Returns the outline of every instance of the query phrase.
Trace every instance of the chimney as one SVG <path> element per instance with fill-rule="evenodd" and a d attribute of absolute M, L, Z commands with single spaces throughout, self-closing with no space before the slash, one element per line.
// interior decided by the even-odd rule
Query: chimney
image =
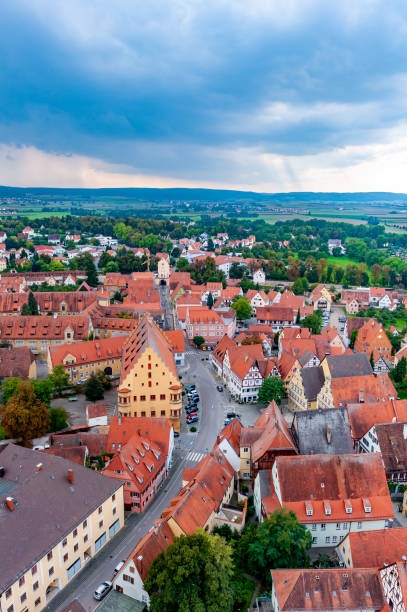
<path fill-rule="evenodd" d="M 359 403 L 364 403 L 364 391 L 362 388 L 359 392 Z"/>
<path fill-rule="evenodd" d="M 14 511 L 15 507 L 13 498 L 11 497 L 7 497 L 5 502 L 7 507 L 11 512 Z"/>
<path fill-rule="evenodd" d="M 70 484 L 73 484 L 74 482 L 74 472 L 72 468 L 69 468 L 67 474 L 68 480 Z"/>
<path fill-rule="evenodd" d="M 332 432 L 332 423 L 329 422 L 327 425 L 327 433 L 326 431 L 327 440 L 328 444 L 331 444 Z"/>
<path fill-rule="evenodd" d="M 43 464 L 42 463 L 38 463 L 36 466 L 36 471 L 38 472 L 42 470 L 43 466 Z"/>
<path fill-rule="evenodd" d="M 121 415 L 119 412 L 118 419 L 118 424 L 121 425 Z"/>
<path fill-rule="evenodd" d="M 158 534 L 158 527 L 156 526 L 154 526 L 154 532 L 157 537 Z"/>
<path fill-rule="evenodd" d="M 143 557 L 144 556 L 140 555 L 136 557 L 138 558 L 137 559 L 136 566 L 140 574 L 142 573 L 143 564 L 142 563 Z"/>
<path fill-rule="evenodd" d="M 407 424 L 405 423 L 404 422 L 403 429 L 403 437 L 405 441 L 407 438 Z"/>

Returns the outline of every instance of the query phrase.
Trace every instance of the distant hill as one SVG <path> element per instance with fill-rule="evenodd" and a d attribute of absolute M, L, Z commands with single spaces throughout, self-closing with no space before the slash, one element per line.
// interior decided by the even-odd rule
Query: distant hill
<path fill-rule="evenodd" d="M 54 196 L 58 198 L 71 197 L 90 199 L 103 197 L 116 198 L 133 198 L 134 200 L 163 202 L 168 201 L 195 201 L 216 202 L 237 201 L 248 202 L 266 202 L 284 205 L 298 203 L 308 204 L 317 203 L 330 203 L 341 204 L 358 203 L 407 204 L 407 194 L 383 192 L 334 193 L 324 192 L 263 193 L 247 191 L 211 189 L 173 188 L 105 188 L 101 189 L 49 188 L 24 188 L 5 186 L 0 186 L 0 197 L 7 197 L 42 196 L 47 198 Z"/>

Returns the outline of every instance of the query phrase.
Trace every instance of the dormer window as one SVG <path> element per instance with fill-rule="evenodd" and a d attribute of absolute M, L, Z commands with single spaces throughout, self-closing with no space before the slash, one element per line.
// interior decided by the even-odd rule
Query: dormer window
<path fill-rule="evenodd" d="M 363 498 L 363 504 L 365 513 L 370 513 L 371 511 L 371 503 L 369 499 L 367 498 Z"/>
<path fill-rule="evenodd" d="M 324 501 L 324 507 L 325 515 L 331 515 L 331 506 L 329 501 Z"/>
<path fill-rule="evenodd" d="M 306 515 L 308 516 L 312 516 L 313 514 L 313 507 L 311 502 L 310 501 L 306 501 L 305 503 L 306 511 Z"/>
<path fill-rule="evenodd" d="M 348 499 L 349 500 L 345 500 L 345 510 L 347 514 L 351 514 L 352 512 L 352 505 L 350 500 Z"/>

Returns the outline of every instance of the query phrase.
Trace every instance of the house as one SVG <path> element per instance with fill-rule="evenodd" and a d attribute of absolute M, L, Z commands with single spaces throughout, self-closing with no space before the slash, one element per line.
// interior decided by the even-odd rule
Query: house
<path fill-rule="evenodd" d="M 182 330 L 166 330 L 165 335 L 170 346 L 172 352 L 174 356 L 176 366 L 181 367 L 185 366 L 185 347 L 184 336 Z"/>
<path fill-rule="evenodd" d="M 156 257 L 158 258 L 158 262 L 157 267 L 158 272 L 157 277 L 161 285 L 162 284 L 166 284 L 170 276 L 170 259 L 168 253 L 157 253 Z"/>
<path fill-rule="evenodd" d="M 348 299 L 345 304 L 345 309 L 347 314 L 351 314 L 352 315 L 356 314 L 363 309 L 361 302 L 359 302 L 357 298 L 353 297 Z"/>
<path fill-rule="evenodd" d="M 34 354 L 29 347 L 10 347 L 0 348 L 0 380 L 10 377 L 16 377 L 26 379 L 33 379 L 37 378 L 37 368 Z"/>
<path fill-rule="evenodd" d="M 264 361 L 262 346 L 258 345 L 238 346 L 227 349 L 223 362 L 223 378 L 232 396 L 245 403 L 257 400 L 258 391 L 263 381 L 263 377 L 260 371 L 260 363 Z"/>
<path fill-rule="evenodd" d="M 400 422 L 380 423 L 375 424 L 375 435 L 377 442 L 371 450 L 371 452 L 380 452 L 382 457 L 384 467 L 388 481 L 407 484 L 407 421 Z"/>
<path fill-rule="evenodd" d="M 375 428 L 378 423 L 391 423 L 407 421 L 407 400 L 395 400 L 379 401 L 375 400 L 371 402 L 351 403 L 347 405 L 348 416 L 355 448 L 357 452 L 376 452 L 378 443 Z"/>
<path fill-rule="evenodd" d="M 259 470 L 271 469 L 277 456 L 286 455 L 296 455 L 297 451 L 287 423 L 282 414 L 279 408 L 275 402 L 271 402 L 269 405 L 257 419 L 253 427 L 245 427 L 241 428 L 240 437 L 240 449 L 239 476 L 244 479 L 255 478 Z"/>
<path fill-rule="evenodd" d="M 314 547 L 325 547 L 338 544 L 349 531 L 381 529 L 391 526 L 394 519 L 393 507 L 381 458 L 377 453 L 367 454 L 281 456 L 277 457 L 271 471 L 260 471 L 255 480 L 254 491 L 254 503 L 258 519 L 262 520 L 274 509 L 283 507 L 294 512 L 299 520 L 311 533 Z M 269 484 L 263 487 L 263 483 L 268 480 Z"/>
<path fill-rule="evenodd" d="M 252 310 L 255 316 L 257 309 L 257 307 L 261 307 L 265 306 L 269 304 L 269 298 L 267 294 L 263 291 L 259 291 L 251 289 L 249 289 L 246 294 L 246 298 L 249 302 L 251 306 Z"/>
<path fill-rule="evenodd" d="M 386 566 L 397 562 L 405 553 L 407 546 L 407 527 L 400 527 L 398 528 L 350 532 L 346 535 L 336 550 L 340 562 L 347 568 L 376 568 Z"/>
<path fill-rule="evenodd" d="M 274 612 L 298 612 L 305 609 L 311 612 L 352 612 L 359 610 L 366 612 L 378 612 L 386 609 L 384 596 L 378 574 L 376 569 L 350 569 L 335 568 L 331 569 L 285 569 L 271 570 L 272 582 L 272 604 Z"/>
<path fill-rule="evenodd" d="M 392 310 L 396 307 L 399 301 L 399 294 L 395 291 L 389 291 L 382 287 L 370 287 L 369 291 L 370 293 L 370 305 L 376 307 L 380 309 L 385 308 Z"/>
<path fill-rule="evenodd" d="M 295 316 L 291 307 L 285 307 L 273 304 L 266 306 L 256 308 L 256 315 L 257 323 L 271 326 L 273 331 L 274 332 L 278 332 L 285 328 L 294 324 Z"/>
<path fill-rule="evenodd" d="M 75 383 L 85 382 L 91 375 L 100 371 L 109 376 L 119 377 L 121 370 L 123 346 L 127 336 L 118 336 L 114 337 L 86 341 L 79 343 L 69 344 L 65 344 L 61 346 L 54 346 L 49 348 L 47 358 L 48 372 L 51 373 L 54 367 L 62 364 L 65 370 L 69 375 L 70 382 Z"/>
<path fill-rule="evenodd" d="M 392 345 L 385 332 L 382 324 L 375 319 L 369 319 L 359 328 L 354 345 L 354 351 L 361 353 L 365 353 L 370 357 L 372 354 L 375 365 L 381 356 L 386 362 L 391 360 Z M 379 371 L 379 369 L 375 367 L 375 371 Z"/>
<path fill-rule="evenodd" d="M 97 403 L 88 404 L 86 407 L 86 419 L 88 427 L 100 426 L 98 425 L 104 426 L 108 424 L 107 408 L 105 402 L 95 402 Z"/>
<path fill-rule="evenodd" d="M 200 462 L 195 469 L 186 468 L 182 479 L 185 484 L 177 496 L 171 501 L 171 505 L 162 511 L 162 517 L 156 521 L 151 529 L 137 545 L 126 561 L 123 567 L 114 579 L 114 588 L 138 601 L 149 602 L 149 597 L 143 586 L 152 563 L 157 556 L 171 545 L 175 537 L 194 534 L 198 527 L 211 532 L 215 526 L 227 525 L 232 529 L 240 531 L 244 528 L 247 503 L 242 508 L 233 503 L 235 471 L 219 447 L 215 445 L 213 451 Z"/>
<path fill-rule="evenodd" d="M 226 332 L 225 326 L 219 313 L 214 310 L 207 307 L 187 307 L 186 312 L 186 320 L 185 324 L 186 330 L 186 336 L 190 344 L 195 336 L 200 336 L 204 338 L 206 344 L 213 346 L 216 345 Z M 231 336 L 230 332 L 228 335 Z"/>
<path fill-rule="evenodd" d="M 225 355 L 227 350 L 231 348 L 235 348 L 237 345 L 229 336 L 225 335 L 216 346 L 213 350 L 210 357 L 211 362 L 216 371 L 218 376 L 223 376 L 223 363 Z"/>
<path fill-rule="evenodd" d="M 0 272 L 3 272 L 6 268 L 7 270 L 8 265 L 8 261 L 6 257 L 0 257 Z"/>
<path fill-rule="evenodd" d="M 27 226 L 22 230 L 22 234 L 28 239 L 32 238 L 33 237 L 35 233 L 34 229 L 28 226 Z"/>
<path fill-rule="evenodd" d="M 101 472 L 106 475 L 124 482 L 124 509 L 136 512 L 143 512 L 153 499 L 165 481 L 171 464 L 174 445 L 174 431 L 169 420 L 164 418 L 118 417 L 111 418 L 106 450 L 113 455 Z"/>
<path fill-rule="evenodd" d="M 209 293 L 211 293 L 214 300 L 215 300 L 221 297 L 222 291 L 222 283 L 220 282 L 208 282 L 205 286 L 204 290 L 202 294 L 201 300 L 206 303 L 209 295 Z"/>
<path fill-rule="evenodd" d="M 318 396 L 323 386 L 325 380 L 323 368 L 319 365 L 314 367 L 298 367 L 293 374 L 287 383 L 287 388 L 288 404 L 291 410 L 295 411 L 312 410 L 316 410 Z"/>
<path fill-rule="evenodd" d="M 342 241 L 339 239 L 328 239 L 328 250 L 331 256 L 333 252 L 333 249 L 340 249 L 341 255 L 345 255 L 346 251 L 345 247 L 342 245 Z"/>
<path fill-rule="evenodd" d="M 61 243 L 61 238 L 59 234 L 48 234 L 48 235 L 47 239 L 49 244 L 53 244 L 58 245 Z"/>
<path fill-rule="evenodd" d="M 0 446 L 0 462 L 2 469 L 0 500 L 0 549 L 7 552 L 7 562 L 2 564 L 0 575 L 0 605 L 2 610 L 43 609 L 72 579 L 112 538 L 124 526 L 123 483 L 49 453 L 45 454 L 12 444 Z"/>
<path fill-rule="evenodd" d="M 38 256 L 46 255 L 52 258 L 55 253 L 55 247 L 51 245 L 35 245 L 34 248 Z"/>
<path fill-rule="evenodd" d="M 324 285 L 320 284 L 315 287 L 315 288 L 312 292 L 310 298 L 314 308 L 314 310 L 318 310 L 330 312 L 332 305 L 332 295 Z"/>
<path fill-rule="evenodd" d="M 354 451 L 353 442 L 347 411 L 345 408 L 335 408 L 331 409 L 296 412 L 292 423 L 291 430 L 300 455 L 329 454 L 336 455 L 349 454 Z"/>
<path fill-rule="evenodd" d="M 48 348 L 53 346 L 82 341 L 87 339 L 92 330 L 92 325 L 88 316 L 76 315 L 69 317 L 59 317 L 55 318 L 46 316 L 22 316 L 18 315 L 13 317 L 0 317 L 0 339 L 16 347 L 26 346 L 35 354 L 45 359 L 47 356 Z"/>
<path fill-rule="evenodd" d="M 258 268 L 258 269 L 254 271 L 253 276 L 253 281 L 255 284 L 262 285 L 264 284 L 266 279 L 264 270 L 262 268 Z"/>
<path fill-rule="evenodd" d="M 352 337 L 356 335 L 361 327 L 368 321 L 373 319 L 367 319 L 364 317 L 347 317 L 344 327 L 344 331 L 343 335 L 345 342 L 346 346 L 349 346 Z"/>
<path fill-rule="evenodd" d="M 361 288 L 353 290 L 348 289 L 344 289 L 341 294 L 340 303 L 343 305 L 345 305 L 350 301 L 354 299 L 359 303 L 362 308 L 368 308 L 370 301 L 370 293 L 369 289 L 363 289 Z"/>
<path fill-rule="evenodd" d="M 81 238 L 80 235 L 74 234 L 67 234 L 65 238 L 65 242 L 74 242 L 76 245 L 79 241 L 80 243 Z"/>
<path fill-rule="evenodd" d="M 163 417 L 170 419 L 175 432 L 179 432 L 182 401 L 182 387 L 179 382 L 174 356 L 165 335 L 149 315 L 145 315 L 123 345 L 122 364 L 120 383 L 118 391 L 118 411 L 122 416 Z"/>
<path fill-rule="evenodd" d="M 402 612 L 406 608 L 407 596 L 407 564 L 402 555 L 402 559 L 390 565 L 380 568 L 379 574 L 388 609 L 398 612 Z"/>

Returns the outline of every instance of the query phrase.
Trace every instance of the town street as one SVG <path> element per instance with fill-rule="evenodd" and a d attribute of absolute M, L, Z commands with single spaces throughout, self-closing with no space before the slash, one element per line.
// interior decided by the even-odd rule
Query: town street
<path fill-rule="evenodd" d="M 183 383 L 196 383 L 201 398 L 200 409 L 200 420 L 197 433 L 189 433 L 183 414 L 181 435 L 176 441 L 172 467 L 169 475 L 163 486 L 144 513 L 130 515 L 124 528 L 115 537 L 71 582 L 61 593 L 57 594 L 47 607 L 47 611 L 59 611 L 70 601 L 77 598 L 86 609 L 92 611 L 98 603 L 93 598 L 93 593 L 97 586 L 105 580 L 111 580 L 114 567 L 122 560 L 126 559 L 141 538 L 152 528 L 154 521 L 160 517 L 163 510 L 169 505 L 170 501 L 180 491 L 183 467 L 194 467 L 213 446 L 217 435 L 222 428 L 226 412 L 232 409 L 242 414 L 242 419 L 245 424 L 253 423 L 260 411 L 256 406 L 240 406 L 230 401 L 228 392 L 217 392 L 214 371 L 206 357 L 211 354 L 190 348 L 186 354 L 186 366 L 183 370 Z"/>

